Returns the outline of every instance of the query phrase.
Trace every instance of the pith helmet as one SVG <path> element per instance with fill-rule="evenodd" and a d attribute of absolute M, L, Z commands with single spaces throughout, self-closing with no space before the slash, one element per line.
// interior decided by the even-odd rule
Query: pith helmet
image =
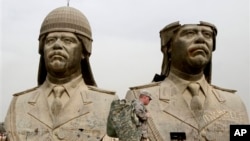
<path fill-rule="evenodd" d="M 83 13 L 77 9 L 67 6 L 63 6 L 65 7 L 60 7 L 53 10 L 46 16 L 41 26 L 40 31 L 39 40 L 41 39 L 42 35 L 44 35 L 50 32 L 59 31 L 63 31 L 75 33 L 79 34 L 87 38 L 91 41 L 92 41 L 92 37 L 91 28 L 87 19 Z M 86 50 L 90 53 L 91 53 L 91 44 L 85 46 Z"/>
<path fill-rule="evenodd" d="M 162 66 L 161 75 L 158 75 L 156 74 L 153 80 L 154 81 L 160 81 L 164 79 L 165 79 L 166 76 L 168 76 L 170 68 L 170 54 L 166 53 L 163 52 L 164 49 L 168 49 L 170 47 L 171 43 L 172 40 L 179 29 L 185 25 L 187 25 L 188 24 L 181 25 L 178 21 L 167 25 L 160 31 L 161 45 L 161 51 L 164 53 L 163 56 L 163 61 Z M 213 52 L 216 48 L 216 41 L 217 29 L 213 24 L 206 22 L 202 21 L 201 20 L 199 24 L 196 25 L 209 26 L 213 31 Z M 209 83 L 211 83 L 212 65 L 212 58 L 204 70 L 204 74 L 206 79 Z"/>
<path fill-rule="evenodd" d="M 39 52 L 41 56 L 40 59 L 39 69 L 38 74 L 38 85 L 42 84 L 45 81 L 47 73 L 43 56 L 43 50 L 45 38 L 48 33 L 53 32 L 70 32 L 76 34 L 76 35 L 80 40 L 82 44 L 83 49 L 83 53 L 85 56 L 83 60 L 82 58 L 81 65 L 83 78 L 86 84 L 91 85 L 96 85 L 91 69 L 89 61 L 89 56 L 91 55 L 92 43 L 92 37 L 91 28 L 87 19 L 83 13 L 77 9 L 67 6 L 63 6 L 65 7 L 60 7 L 53 10 L 47 15 L 42 23 L 40 30 L 39 39 Z"/>

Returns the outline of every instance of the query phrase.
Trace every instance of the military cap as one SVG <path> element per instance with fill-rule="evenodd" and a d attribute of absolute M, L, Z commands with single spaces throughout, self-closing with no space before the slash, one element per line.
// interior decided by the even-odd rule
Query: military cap
<path fill-rule="evenodd" d="M 150 92 L 146 90 L 142 89 L 144 90 L 140 90 L 140 95 L 144 95 L 149 97 L 150 100 L 152 100 L 152 97 Z"/>

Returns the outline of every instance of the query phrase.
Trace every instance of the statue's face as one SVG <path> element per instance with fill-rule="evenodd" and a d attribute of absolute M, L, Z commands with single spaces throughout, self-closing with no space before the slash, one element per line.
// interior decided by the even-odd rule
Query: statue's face
<path fill-rule="evenodd" d="M 47 72 L 53 75 L 61 75 L 65 76 L 70 75 L 80 69 L 81 65 L 82 49 L 81 44 L 76 35 L 72 33 L 68 32 L 53 32 L 48 34 L 45 40 L 44 51 L 44 56 Z"/>
<path fill-rule="evenodd" d="M 173 40 L 171 47 L 169 51 L 171 52 L 172 65 L 176 67 L 175 68 L 179 69 L 183 71 L 183 69 L 190 69 L 190 71 L 193 71 L 193 69 L 198 68 L 204 68 L 211 58 L 213 46 L 213 31 L 210 27 L 206 26 L 196 25 L 184 25 L 184 26 L 180 28 L 176 34 L 175 38 Z"/>

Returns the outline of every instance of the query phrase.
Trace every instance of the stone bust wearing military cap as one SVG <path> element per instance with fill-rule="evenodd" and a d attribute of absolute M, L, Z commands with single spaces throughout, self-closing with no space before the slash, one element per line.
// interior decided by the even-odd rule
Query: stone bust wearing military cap
<path fill-rule="evenodd" d="M 231 124 L 248 124 L 249 122 L 245 106 L 235 90 L 231 90 L 218 87 L 211 84 L 212 52 L 215 50 L 217 30 L 214 25 L 206 22 L 201 22 L 198 24 L 186 24 L 182 25 L 178 21 L 168 25 L 160 31 L 161 45 L 161 50 L 163 54 L 162 73 L 154 77 L 153 82 L 149 84 L 139 86 L 131 87 L 125 98 L 130 100 L 138 97 L 141 89 L 145 89 L 151 91 L 153 100 L 147 108 L 151 114 L 151 118 L 148 119 L 150 139 L 152 141 L 169 141 L 172 139 L 180 139 L 190 141 L 206 140 L 207 141 L 229 141 L 229 130 Z"/>
<path fill-rule="evenodd" d="M 41 26 L 39 38 L 39 47 L 40 61 L 38 73 L 38 86 L 29 90 L 15 94 L 14 95 L 5 120 L 5 125 L 9 140 L 14 141 L 22 141 L 27 140 L 32 141 L 39 140 L 46 141 L 50 140 L 57 141 L 61 140 L 68 141 L 98 141 L 102 140 L 106 133 L 106 123 L 109 110 L 110 104 L 116 97 L 115 92 L 98 89 L 92 73 L 89 61 L 92 46 L 92 35 L 90 26 L 86 17 L 78 10 L 72 7 L 66 6 L 57 8 L 50 12 L 45 18 Z"/>

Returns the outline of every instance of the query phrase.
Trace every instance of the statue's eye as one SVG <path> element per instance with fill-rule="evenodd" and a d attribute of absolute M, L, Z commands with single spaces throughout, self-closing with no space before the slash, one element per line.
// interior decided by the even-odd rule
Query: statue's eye
<path fill-rule="evenodd" d="M 47 38 L 45 42 L 47 44 L 51 44 L 55 42 L 56 40 L 56 38 Z"/>
<path fill-rule="evenodd" d="M 65 44 L 70 44 L 74 42 L 75 41 L 70 38 L 64 38 L 63 41 Z"/>
<path fill-rule="evenodd" d="M 204 31 L 203 34 L 204 37 L 207 38 L 212 38 L 212 33 L 207 31 Z"/>
<path fill-rule="evenodd" d="M 189 37 L 193 37 L 195 34 L 195 32 L 191 30 L 190 30 L 186 32 L 185 31 L 185 36 Z"/>

